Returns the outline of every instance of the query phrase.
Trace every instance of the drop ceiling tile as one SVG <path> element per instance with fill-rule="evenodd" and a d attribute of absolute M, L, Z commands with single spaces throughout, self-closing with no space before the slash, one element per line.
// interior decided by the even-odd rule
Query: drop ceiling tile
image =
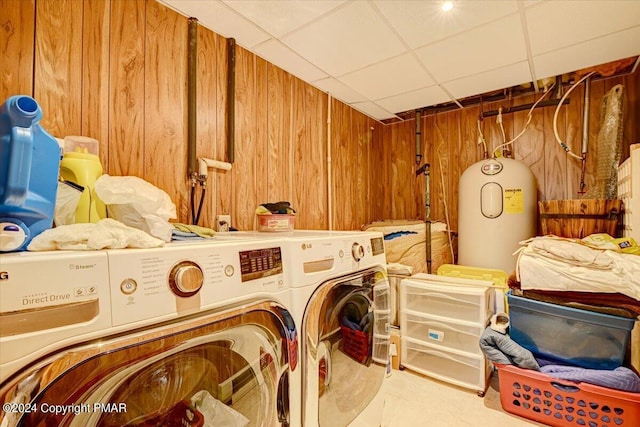
<path fill-rule="evenodd" d="M 533 61 L 537 77 L 542 78 L 554 76 L 605 63 L 633 56 L 640 55 L 640 25 L 630 29 L 575 45 L 533 57 Z"/>
<path fill-rule="evenodd" d="M 438 86 L 432 86 L 430 87 L 414 91 L 404 94 L 378 100 L 375 101 L 380 107 L 389 111 L 396 113 L 398 113 L 441 103 L 451 101 L 450 97 Z"/>
<path fill-rule="evenodd" d="M 271 37 L 260 28 L 231 9 L 223 3 L 219 2 L 195 0 L 162 0 L 163 3 L 176 10 L 186 16 L 197 18 L 200 24 L 225 37 L 235 39 L 237 44 L 248 48 L 267 40 Z"/>
<path fill-rule="evenodd" d="M 527 61 L 523 61 L 518 63 L 512 64 L 499 68 L 474 75 L 443 83 L 442 86 L 452 94 L 457 99 L 476 95 L 517 85 L 531 81 L 532 79 Z"/>
<path fill-rule="evenodd" d="M 532 52 L 534 56 L 568 46 L 627 29 L 640 24 L 640 1 L 611 1 L 559 1 L 543 2 L 525 10 Z"/>
<path fill-rule="evenodd" d="M 331 94 L 334 97 L 348 104 L 350 103 L 367 101 L 368 99 L 362 95 L 335 78 L 331 77 L 314 81 L 311 84 L 321 90 Z"/>
<path fill-rule="evenodd" d="M 357 103 L 351 104 L 352 107 L 365 114 L 377 120 L 384 120 L 396 117 L 395 115 L 376 104 L 372 102 L 363 102 L 361 103 Z"/>
<path fill-rule="evenodd" d="M 378 99 L 388 97 L 436 84 L 413 55 L 407 53 L 384 61 L 354 72 L 339 77 L 340 80 L 364 95 L 369 99 Z"/>
<path fill-rule="evenodd" d="M 266 60 L 301 79 L 308 82 L 328 77 L 325 73 L 301 57 L 284 45 L 275 39 L 270 40 L 254 48 L 255 53 Z"/>
<path fill-rule="evenodd" d="M 281 41 L 330 75 L 337 76 L 350 72 L 399 54 L 404 51 L 404 46 L 395 34 L 383 21 L 367 2 L 361 1 L 353 1 L 310 24 L 283 37 Z"/>
<path fill-rule="evenodd" d="M 525 43 L 519 15 L 515 14 L 435 43 L 415 51 L 419 58 L 438 82 L 448 81 L 482 72 L 521 61 L 526 60 L 527 56 Z"/>
<path fill-rule="evenodd" d="M 281 36 L 295 29 L 305 25 L 344 3 L 344 0 L 288 0 L 284 1 L 280 0 L 259 1 L 253 0 L 223 0 L 227 5 L 256 24 L 275 37 Z"/>
<path fill-rule="evenodd" d="M 442 1 L 394 1 L 385 0 L 373 2 L 412 49 L 459 33 L 475 27 L 492 21 L 517 11 L 517 2 L 513 0 L 505 1 L 489 1 L 463 0 L 454 2 L 454 7 L 451 11 L 446 13 L 441 10 Z"/>

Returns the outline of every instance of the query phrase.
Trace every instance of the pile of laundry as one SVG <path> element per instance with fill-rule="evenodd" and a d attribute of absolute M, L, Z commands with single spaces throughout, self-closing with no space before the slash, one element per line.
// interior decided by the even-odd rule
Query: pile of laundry
<path fill-rule="evenodd" d="M 507 332 L 509 325 L 509 316 L 505 313 L 497 313 L 492 316 L 490 325 L 486 327 L 480 339 L 479 345 L 482 351 L 489 360 L 495 363 L 503 365 L 513 365 L 526 369 L 536 370 L 549 375 L 554 378 L 593 384 L 614 389 L 640 393 L 640 377 L 632 370 L 624 366 L 620 366 L 612 370 L 598 369 L 592 369 L 575 366 L 534 356 L 529 350 L 523 347 L 512 339 Z"/>

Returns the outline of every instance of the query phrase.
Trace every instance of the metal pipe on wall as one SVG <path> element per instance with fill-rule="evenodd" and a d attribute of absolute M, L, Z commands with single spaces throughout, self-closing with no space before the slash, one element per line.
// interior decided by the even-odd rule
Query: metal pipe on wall
<path fill-rule="evenodd" d="M 416 116 L 415 120 L 416 120 L 415 126 L 416 130 L 415 153 L 416 160 L 416 164 L 418 167 L 421 163 L 422 158 L 421 129 L 421 114 L 422 112 L 419 108 L 416 112 Z"/>
<path fill-rule="evenodd" d="M 330 93 L 328 93 L 327 125 L 327 197 L 328 219 L 328 229 L 333 231 L 333 206 L 332 199 L 333 195 L 332 188 L 332 176 L 331 153 L 331 118 L 332 110 L 331 106 L 332 102 L 332 97 Z"/>
<path fill-rule="evenodd" d="M 587 152 L 588 147 L 589 131 L 589 123 L 590 101 L 590 87 L 591 77 L 588 77 L 585 81 L 584 97 L 583 104 L 583 119 L 582 142 L 582 153 L 584 156 Z"/>
<path fill-rule="evenodd" d="M 193 179 L 197 178 L 198 170 L 196 166 L 196 154 L 197 98 L 197 33 L 198 19 L 192 17 L 188 19 L 188 38 L 187 61 L 187 120 L 188 168 L 189 178 Z"/>
<path fill-rule="evenodd" d="M 235 39 L 230 37 L 227 41 L 227 111 L 227 162 L 233 164 L 235 159 L 235 67 L 236 58 L 235 51 Z"/>

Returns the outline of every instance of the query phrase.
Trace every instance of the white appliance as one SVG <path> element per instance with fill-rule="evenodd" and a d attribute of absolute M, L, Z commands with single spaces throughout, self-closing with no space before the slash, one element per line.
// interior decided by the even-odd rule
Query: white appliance
<path fill-rule="evenodd" d="M 284 264 L 291 291 L 291 312 L 300 333 L 300 360 L 302 367 L 301 398 L 303 426 L 347 426 L 357 418 L 367 425 L 380 425 L 384 401 L 378 392 L 385 377 L 388 362 L 390 333 L 389 283 L 387 278 L 383 234 L 374 232 L 295 231 L 283 234 Z M 353 324 L 362 319 L 352 318 L 347 322 L 342 321 L 349 316 L 368 317 L 363 330 L 345 329 L 345 323 Z"/>
<path fill-rule="evenodd" d="M 298 370 L 297 330 L 288 310 L 290 296 L 285 276 L 281 245 L 271 239 L 244 236 L 239 238 L 173 243 L 162 248 L 113 250 L 88 253 L 78 252 L 22 253 L 2 255 L 0 297 L 0 400 L 16 410 L 2 411 L 0 425 L 52 423 L 58 425 L 147 425 L 160 419 L 181 425 L 214 414 L 237 420 L 247 420 L 251 426 L 288 426 L 299 414 L 290 414 L 289 378 Z M 195 411 L 189 403 L 197 400 L 199 407 Z"/>
<path fill-rule="evenodd" d="M 513 254 L 519 247 L 520 242 L 536 235 L 537 202 L 537 193 L 535 177 L 529 168 L 523 163 L 517 160 L 505 158 L 483 160 L 472 165 L 464 171 L 460 178 L 459 205 L 459 222 L 458 261 L 460 265 L 503 270 L 509 275 L 516 267 L 516 258 Z"/>

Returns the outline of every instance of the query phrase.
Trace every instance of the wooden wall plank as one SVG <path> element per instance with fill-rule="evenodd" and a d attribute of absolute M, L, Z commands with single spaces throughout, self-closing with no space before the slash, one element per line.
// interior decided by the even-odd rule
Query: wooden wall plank
<path fill-rule="evenodd" d="M 256 198 L 255 203 L 250 213 L 254 222 L 251 230 L 257 228 L 257 220 L 255 217 L 255 210 L 260 203 L 271 202 L 269 199 L 269 185 L 270 175 L 274 175 L 278 173 L 270 169 L 268 163 L 269 158 L 268 125 L 269 119 L 268 100 L 268 63 L 263 59 L 256 56 L 255 61 L 256 72 L 255 77 L 255 92 L 254 101 L 256 105 L 256 113 L 253 119 L 255 123 L 254 129 L 256 137 L 255 145 L 256 155 L 256 168 L 254 172 L 256 181 Z"/>
<path fill-rule="evenodd" d="M 227 129 L 227 114 L 235 114 L 235 111 L 227 111 L 227 106 L 228 96 L 235 96 L 235 94 L 229 94 L 227 85 L 228 77 L 228 40 L 217 34 L 215 35 L 216 45 L 215 53 L 216 57 L 215 79 L 216 91 L 216 136 L 215 141 L 216 147 L 216 157 L 221 160 L 230 161 L 230 155 L 227 144 L 229 129 Z M 233 165 L 231 171 L 224 172 L 220 171 L 215 174 L 217 180 L 216 191 L 216 214 L 232 214 L 232 223 L 235 227 L 236 221 L 233 209 L 234 198 L 236 193 Z M 215 222 L 214 218 L 211 222 Z"/>
<path fill-rule="evenodd" d="M 591 105 L 589 113 L 589 138 L 588 153 L 586 157 L 586 173 L 585 182 L 586 186 L 585 191 L 588 192 L 593 189 L 596 182 L 596 175 L 598 152 L 598 134 L 601 124 L 600 110 L 603 97 L 606 93 L 604 80 L 597 80 L 591 82 Z"/>
<path fill-rule="evenodd" d="M 459 168 L 460 162 L 460 148 L 462 144 L 461 113 L 457 110 L 448 115 L 448 149 L 449 153 L 448 164 L 448 193 L 445 208 L 445 217 L 447 225 L 451 228 L 453 224 L 458 224 L 459 178 L 462 172 Z"/>
<path fill-rule="evenodd" d="M 234 222 L 239 230 L 253 230 L 255 209 L 259 203 L 256 184 L 257 156 L 257 136 L 256 127 L 257 105 L 255 101 L 256 93 L 255 81 L 256 73 L 255 56 L 243 48 L 236 46 L 236 81 L 235 122 L 236 126 L 235 133 L 235 145 L 236 149 L 233 175 L 236 185 L 234 190 L 236 194 L 232 211 L 235 217 Z"/>
<path fill-rule="evenodd" d="M 333 207 L 334 227 L 337 229 L 342 229 L 350 224 L 352 219 L 352 202 L 351 195 L 353 192 L 354 183 L 347 171 L 354 166 L 350 165 L 350 160 L 356 160 L 349 151 L 352 144 L 349 143 L 350 133 L 351 133 L 349 111 L 342 102 L 332 98 L 332 115 L 331 122 L 332 136 L 331 140 L 332 150 L 331 148 L 332 174 L 333 180 L 331 191 L 333 199 Z"/>
<path fill-rule="evenodd" d="M 144 71 L 145 65 L 144 43 L 145 21 L 145 0 L 111 0 L 111 16 L 109 81 L 109 164 L 104 173 L 118 176 L 122 175 L 144 177 L 144 131 L 145 105 L 144 101 L 145 77 Z"/>
<path fill-rule="evenodd" d="M 352 109 L 351 113 L 352 123 L 352 134 L 351 141 L 353 141 L 357 151 L 355 152 L 357 169 L 351 173 L 356 173 L 353 199 L 355 203 L 354 210 L 355 214 L 350 225 L 350 229 L 357 230 L 361 229 L 366 223 L 369 217 L 369 202 L 370 198 L 369 175 L 369 157 L 371 134 L 368 124 L 369 124 L 368 117 L 358 111 Z"/>
<path fill-rule="evenodd" d="M 544 133 L 545 144 L 544 157 L 544 187 L 541 187 L 546 200 L 556 200 L 567 199 L 567 194 L 565 185 L 567 173 L 567 159 L 568 155 L 558 143 L 553 143 L 554 139 L 553 120 L 556 108 L 551 107 L 543 109 Z M 557 128 L 560 139 L 566 144 L 568 143 L 567 137 L 566 124 L 567 106 L 563 105 L 558 112 L 557 121 Z M 571 146 L 571 151 L 578 155 L 580 152 L 580 143 L 576 146 Z"/>
<path fill-rule="evenodd" d="M 4 65 L 0 66 L 0 102 L 4 102 L 9 97 L 15 95 L 26 95 L 33 96 L 35 29 L 35 0 L 0 0 L 0 10 L 2 10 L 2 24 L 0 28 L 0 63 Z"/>
<path fill-rule="evenodd" d="M 189 210 L 187 158 L 186 100 L 187 40 L 188 29 L 186 18 L 154 1 L 148 1 L 146 9 L 145 52 L 145 66 L 144 91 L 145 95 L 144 146 L 144 175 L 147 181 L 166 192 L 175 203 L 179 220 L 184 222 L 189 216 Z"/>
<path fill-rule="evenodd" d="M 293 206 L 297 209 L 296 228 L 303 229 L 329 229 L 328 217 L 329 213 L 327 208 L 329 193 L 327 189 L 327 143 L 326 120 L 328 110 L 327 95 L 298 79 L 293 76 L 293 114 L 292 122 L 294 153 L 293 171 L 294 189 Z M 335 164 L 331 164 L 332 174 L 335 178 Z M 332 190 L 336 187 L 336 181 L 333 177 Z M 338 208 L 335 203 L 335 194 L 333 194 L 334 210 Z M 334 162 L 337 154 L 332 150 L 332 155 Z M 334 214 L 334 229 L 336 223 Z"/>
<path fill-rule="evenodd" d="M 582 156 L 583 111 L 584 105 L 584 83 L 581 86 L 576 88 L 570 95 L 570 103 L 562 108 L 565 110 L 565 115 L 566 142 L 576 154 Z M 580 186 L 582 166 L 582 161 L 573 158 L 563 152 L 566 159 L 566 174 L 561 181 L 565 183 L 565 198 L 570 199 L 576 199 L 583 196 L 580 193 Z"/>
<path fill-rule="evenodd" d="M 36 26 L 34 96 L 43 110 L 42 126 L 53 136 L 63 138 L 68 135 L 81 135 L 82 47 L 82 17 L 83 3 L 78 3 L 72 0 L 39 0 L 36 4 L 36 18 L 39 22 Z"/>
<path fill-rule="evenodd" d="M 291 190 L 292 184 L 291 170 L 288 165 L 293 161 L 290 136 L 292 100 L 291 87 L 291 75 L 269 63 L 268 68 L 268 125 L 267 145 L 268 149 L 267 166 L 267 183 L 266 198 L 270 201 L 287 201 L 291 202 L 292 198 Z"/>
<path fill-rule="evenodd" d="M 83 12 L 82 49 L 82 85 L 81 108 L 81 134 L 97 139 L 99 143 L 99 154 L 104 170 L 108 170 L 109 132 L 109 54 L 110 0 L 86 0 L 84 4 Z"/>
<path fill-rule="evenodd" d="M 217 110 L 217 72 L 218 61 L 216 39 L 215 34 L 198 24 L 197 31 L 197 68 L 196 111 L 197 115 L 196 124 L 197 129 L 196 144 L 197 158 L 203 157 L 218 160 L 224 160 L 224 151 L 221 155 L 216 143 L 218 131 Z M 198 225 L 215 229 L 215 220 L 217 200 L 217 195 L 219 191 L 218 182 L 219 170 L 209 169 L 204 200 Z"/>

